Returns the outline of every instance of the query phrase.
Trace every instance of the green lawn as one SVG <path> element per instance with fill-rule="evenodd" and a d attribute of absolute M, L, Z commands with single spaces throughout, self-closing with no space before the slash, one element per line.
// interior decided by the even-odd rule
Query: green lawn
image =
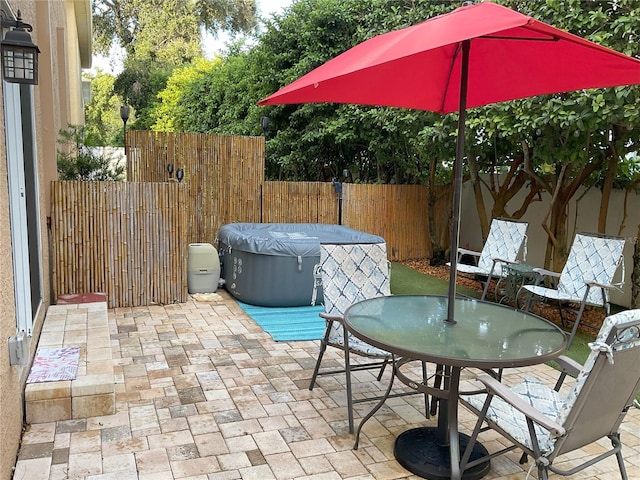
<path fill-rule="evenodd" d="M 391 263 L 391 292 L 394 294 L 422 294 L 447 295 L 448 291 L 448 282 L 444 280 L 430 276 L 399 263 Z M 460 294 L 476 298 L 480 298 L 481 294 L 475 290 L 460 286 L 455 290 Z"/>

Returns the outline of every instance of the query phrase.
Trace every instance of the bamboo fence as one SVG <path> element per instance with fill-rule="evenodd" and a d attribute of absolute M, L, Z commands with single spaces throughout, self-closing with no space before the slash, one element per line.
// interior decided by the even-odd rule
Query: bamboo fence
<path fill-rule="evenodd" d="M 332 183 L 320 182 L 273 182 L 264 180 L 264 138 L 184 133 L 172 133 L 141 131 L 127 131 L 128 178 L 133 181 L 168 181 L 167 164 L 172 164 L 175 169 L 184 168 L 184 182 L 187 186 L 186 202 L 182 207 L 187 217 L 188 241 L 214 243 L 220 226 L 232 222 L 340 223 L 361 230 L 381 235 L 387 240 L 391 260 L 430 257 L 432 252 L 427 213 L 429 209 L 426 187 L 414 185 L 374 185 L 344 184 L 341 201 Z M 449 196 L 438 193 L 439 200 L 431 207 L 435 220 L 435 238 L 441 241 L 448 237 L 448 223 L 450 207 Z"/>
<path fill-rule="evenodd" d="M 137 131 L 127 131 L 127 178 L 131 181 L 152 182 L 175 181 L 178 167 L 184 170 L 183 183 L 187 185 L 185 203 L 181 206 L 189 224 L 188 241 L 192 243 L 203 242 L 212 243 L 216 238 L 218 228 L 222 225 L 235 222 L 259 222 L 261 213 L 260 194 L 264 176 L 264 138 L 185 133 Z M 170 177 L 166 167 L 173 164 L 174 174 Z"/>
<path fill-rule="evenodd" d="M 424 186 L 414 185 L 344 184 L 343 189 L 343 224 L 355 229 L 382 236 L 387 243 L 388 258 L 392 261 L 429 257 L 431 249 L 429 237 L 427 210 L 427 191 Z"/>
<path fill-rule="evenodd" d="M 55 298 L 62 294 L 92 292 L 106 293 L 109 307 L 134 306 L 180 302 L 188 299 L 185 262 L 187 251 L 186 220 L 181 209 L 176 207 L 184 204 L 186 186 L 173 183 L 105 182 L 52 182 L 52 237 L 54 256 L 53 276 Z"/>
<path fill-rule="evenodd" d="M 164 134 L 131 130 L 127 134 L 128 182 L 52 182 L 52 219 L 54 295 L 104 291 L 110 308 L 179 302 L 187 299 L 187 255 L 189 243 L 216 243 L 218 229 L 224 224 L 238 222 L 342 224 L 355 229 L 382 236 L 386 240 L 390 260 L 399 261 L 415 258 L 430 258 L 432 253 L 428 217 L 429 207 L 435 222 L 435 238 L 447 245 L 450 198 L 447 188 L 438 189 L 436 202 L 429 205 L 427 187 L 415 185 L 384 185 L 342 184 L 341 198 L 332 183 L 312 182 L 264 182 L 264 140 L 260 137 L 231 137 L 195 134 Z M 185 170 L 183 182 L 175 181 L 177 167 Z M 174 175 L 170 180 L 166 167 L 168 163 L 174 164 Z"/>
<path fill-rule="evenodd" d="M 262 206 L 262 223 L 314 223 L 337 224 L 339 220 L 339 206 L 338 199 L 335 189 L 331 183 L 317 182 L 273 182 L 267 181 L 263 183 Z"/>

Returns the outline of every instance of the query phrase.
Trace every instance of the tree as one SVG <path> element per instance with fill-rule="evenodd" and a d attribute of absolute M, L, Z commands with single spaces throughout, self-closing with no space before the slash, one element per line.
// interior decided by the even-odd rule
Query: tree
<path fill-rule="evenodd" d="M 124 145 L 123 140 L 123 124 L 119 114 L 119 109 L 123 102 L 121 98 L 114 94 L 114 83 L 115 79 L 112 75 L 98 71 L 96 75 L 91 78 L 91 100 L 85 107 L 85 113 L 86 125 L 84 143 L 89 146 L 105 146 Z"/>
<path fill-rule="evenodd" d="M 68 130 L 60 130 L 58 143 L 63 147 L 57 151 L 57 168 L 59 180 L 102 181 L 118 181 L 124 179 L 125 171 L 125 165 L 118 163 L 114 156 L 101 154 L 84 143 L 85 133 L 85 127 L 69 125 Z"/>
<path fill-rule="evenodd" d="M 399 5 L 389 10 L 390 2 L 378 0 L 312 0 L 293 4 L 286 14 L 267 21 L 265 31 L 249 52 L 237 47 L 215 68 L 184 86 L 181 107 L 173 110 L 177 118 L 174 128 L 205 132 L 252 135 L 261 134 L 260 117 L 269 116 L 270 122 L 267 137 L 267 178 L 325 180 L 340 177 L 345 169 L 351 172 L 353 179 L 361 181 L 398 182 L 417 182 L 426 177 L 421 170 L 423 139 L 418 133 L 427 120 L 436 116 L 428 113 L 348 105 L 309 105 L 257 108 L 256 102 L 276 89 L 368 37 L 380 32 L 390 24 L 404 24 L 408 15 L 418 16 L 412 2 L 395 2 Z M 392 18 L 381 23 L 380 18 Z M 440 3 L 437 12 L 444 10 Z"/>
<path fill-rule="evenodd" d="M 251 135 L 260 134 L 260 117 L 268 116 L 266 174 L 271 179 L 311 180 L 341 179 L 345 169 L 355 182 L 422 183 L 429 185 L 430 202 L 439 194 L 435 183 L 449 181 L 455 152 L 457 113 L 440 117 L 434 113 L 353 105 L 311 104 L 256 107 L 256 102 L 354 45 L 380 33 L 411 25 L 459 7 L 455 2 L 400 0 L 308 0 L 294 3 L 284 15 L 273 17 L 250 50 L 238 47 L 210 71 L 184 85 L 176 128 L 194 131 Z M 599 228 L 606 229 L 607 198 L 628 153 L 638 149 L 640 130 L 640 89 L 636 86 L 534 97 L 470 110 L 467 114 L 465 177 L 471 179 L 485 235 L 492 216 L 522 217 L 531 203 L 545 193 L 553 199 L 544 227 L 548 234 L 547 266 L 561 266 L 566 258 L 569 230 L 567 204 L 583 186 L 603 189 Z M 640 55 L 636 29 L 640 3 L 632 0 L 601 1 L 549 0 L 542 2 L 500 0 L 502 4 L 630 55 Z M 526 195 L 515 197 L 525 188 Z"/>
<path fill-rule="evenodd" d="M 167 80 L 171 74 L 171 70 L 164 67 L 147 59 L 143 61 L 131 61 L 128 66 L 114 81 L 114 93 L 123 99 L 123 103 L 130 105 L 135 113 L 135 119 L 129 122 L 129 129 L 151 130 L 154 121 L 152 113 L 159 103 L 158 94 L 166 85 Z"/>
<path fill-rule="evenodd" d="M 233 34 L 252 32 L 256 25 L 256 11 L 255 0 L 163 0 L 160 4 L 154 0 L 97 0 L 93 2 L 94 51 L 107 55 L 114 43 L 125 50 L 128 58 L 152 58 L 163 64 L 181 65 L 200 55 L 200 27 L 214 35 L 223 30 Z"/>
<path fill-rule="evenodd" d="M 569 248 L 569 220 L 566 207 L 582 186 L 601 188 L 603 194 L 597 229 L 605 233 L 609 194 L 618 175 L 620 164 L 628 153 L 637 150 L 640 120 L 639 110 L 640 90 L 636 87 L 619 87 L 536 97 L 490 106 L 472 111 L 469 120 L 472 141 L 469 147 L 480 151 L 483 157 L 479 171 L 492 174 L 499 169 L 509 169 L 510 173 L 502 178 L 521 183 L 525 177 L 530 192 L 517 212 L 521 213 L 528 201 L 536 198 L 539 192 L 547 192 L 552 200 L 543 227 L 549 236 L 544 267 L 558 269 L 564 265 Z M 637 35 L 631 25 L 636 24 L 640 11 L 640 4 L 627 0 L 615 2 L 601 1 L 586 2 L 570 1 L 525 2 L 504 0 L 503 4 L 581 36 L 631 55 L 639 55 Z M 505 213 L 506 201 L 514 190 L 492 182 L 490 189 L 494 201 L 493 214 Z M 492 147 L 500 155 L 500 159 L 491 152 Z"/>
<path fill-rule="evenodd" d="M 115 81 L 114 90 L 125 102 L 133 107 L 137 118 L 129 124 L 131 128 L 150 129 L 154 122 L 151 113 L 158 101 L 157 95 L 165 86 L 167 80 L 175 67 L 185 65 L 194 59 L 202 56 L 201 34 L 203 30 L 216 35 L 221 29 L 233 34 L 253 32 L 256 25 L 256 13 L 255 0 L 164 0 L 159 4 L 154 0 L 98 0 L 93 3 L 94 49 L 97 53 L 107 54 L 114 44 L 125 50 L 124 70 Z"/>
<path fill-rule="evenodd" d="M 151 116 L 155 121 L 152 129 L 159 131 L 175 131 L 176 124 L 181 125 L 186 114 L 182 112 L 185 108 L 188 108 L 188 104 L 182 101 L 186 90 L 191 85 L 201 79 L 204 74 L 211 71 L 220 60 L 211 61 L 204 59 L 196 59 L 191 63 L 183 67 L 176 68 L 168 79 L 165 88 L 158 95 L 160 102 L 153 110 Z"/>

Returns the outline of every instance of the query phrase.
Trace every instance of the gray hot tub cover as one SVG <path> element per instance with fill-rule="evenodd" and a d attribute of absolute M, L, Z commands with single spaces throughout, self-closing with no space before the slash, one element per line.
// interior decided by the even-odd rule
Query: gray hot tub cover
<path fill-rule="evenodd" d="M 218 241 L 228 247 L 242 251 L 268 255 L 287 256 L 320 256 L 320 243 L 382 243 L 386 241 L 381 237 L 339 225 L 310 223 L 306 224 L 290 223 L 233 223 L 221 226 L 218 233 Z"/>

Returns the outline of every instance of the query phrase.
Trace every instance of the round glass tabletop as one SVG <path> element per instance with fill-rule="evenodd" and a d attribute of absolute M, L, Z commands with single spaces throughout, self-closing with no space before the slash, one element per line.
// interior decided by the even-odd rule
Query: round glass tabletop
<path fill-rule="evenodd" d="M 403 357 L 440 363 L 455 366 L 502 368 L 540 364 L 556 357 L 566 348 L 566 336 L 559 327 L 536 315 L 506 306 L 474 299 L 460 298 L 455 299 L 455 323 L 446 322 L 448 298 L 443 296 L 417 295 L 394 295 L 365 300 L 349 307 L 345 313 L 345 321 L 350 332 L 368 343 Z"/>

